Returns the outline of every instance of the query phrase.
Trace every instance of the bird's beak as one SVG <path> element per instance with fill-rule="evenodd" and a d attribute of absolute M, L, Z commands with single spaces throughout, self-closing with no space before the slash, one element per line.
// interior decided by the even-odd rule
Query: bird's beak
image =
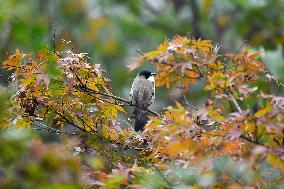
<path fill-rule="evenodd" d="M 151 73 L 152 76 L 156 76 L 156 73 Z"/>

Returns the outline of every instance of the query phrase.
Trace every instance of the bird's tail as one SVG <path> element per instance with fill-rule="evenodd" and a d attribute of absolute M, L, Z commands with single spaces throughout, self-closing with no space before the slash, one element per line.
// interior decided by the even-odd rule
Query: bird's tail
<path fill-rule="evenodd" d="M 132 118 L 135 120 L 134 127 L 135 131 L 143 131 L 143 128 L 147 123 L 149 119 L 147 115 L 147 111 L 139 108 L 137 107 L 135 107 L 131 117 Z"/>

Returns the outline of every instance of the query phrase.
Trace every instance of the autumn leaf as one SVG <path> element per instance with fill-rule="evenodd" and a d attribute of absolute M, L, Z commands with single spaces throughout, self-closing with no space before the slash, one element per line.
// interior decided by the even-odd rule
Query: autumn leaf
<path fill-rule="evenodd" d="M 151 58 L 161 54 L 161 52 L 159 51 L 152 51 L 147 53 L 143 56 L 146 58 Z"/>
<path fill-rule="evenodd" d="M 167 145 L 167 149 L 165 149 L 166 153 L 168 153 L 170 155 L 176 155 L 180 152 L 181 152 L 190 148 L 190 144 L 191 144 L 190 140 L 186 140 L 188 141 L 179 141 L 171 142 Z"/>
<path fill-rule="evenodd" d="M 126 113 L 124 109 L 119 105 L 115 105 L 115 108 L 119 111 Z"/>
<path fill-rule="evenodd" d="M 273 167 L 281 169 L 283 172 L 284 170 L 284 160 L 279 159 L 276 155 L 272 154 L 270 154 L 267 156 L 267 160 Z"/>
<path fill-rule="evenodd" d="M 269 103 L 267 103 L 265 107 L 261 109 L 254 114 L 256 117 L 260 117 L 264 115 L 269 112 L 272 108 L 272 105 Z"/>
<path fill-rule="evenodd" d="M 18 67 L 19 65 L 20 67 L 20 60 L 21 60 L 23 56 L 20 51 L 21 50 L 16 49 L 16 51 L 14 55 L 10 55 L 8 60 L 7 60 L 2 63 L 5 68 L 8 68 L 8 70 L 14 69 Z"/>

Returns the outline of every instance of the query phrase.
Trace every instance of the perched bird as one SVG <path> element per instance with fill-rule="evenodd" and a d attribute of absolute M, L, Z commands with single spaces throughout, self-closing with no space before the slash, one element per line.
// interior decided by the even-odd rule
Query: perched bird
<path fill-rule="evenodd" d="M 142 131 L 148 120 L 147 111 L 149 107 L 153 102 L 155 97 L 155 82 L 154 77 L 156 74 L 146 70 L 141 70 L 138 74 L 134 80 L 132 86 L 130 94 L 130 101 L 134 107 L 134 110 L 131 117 L 135 121 L 134 126 L 135 131 Z"/>

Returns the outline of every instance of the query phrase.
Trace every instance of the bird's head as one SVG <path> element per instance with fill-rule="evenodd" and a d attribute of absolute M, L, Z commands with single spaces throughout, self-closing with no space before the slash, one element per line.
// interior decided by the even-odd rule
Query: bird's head
<path fill-rule="evenodd" d="M 152 82 L 156 81 L 154 79 L 154 77 L 156 74 L 157 73 L 152 73 L 152 72 L 145 70 L 143 70 L 139 72 L 138 76 L 145 79 L 150 81 Z"/>

